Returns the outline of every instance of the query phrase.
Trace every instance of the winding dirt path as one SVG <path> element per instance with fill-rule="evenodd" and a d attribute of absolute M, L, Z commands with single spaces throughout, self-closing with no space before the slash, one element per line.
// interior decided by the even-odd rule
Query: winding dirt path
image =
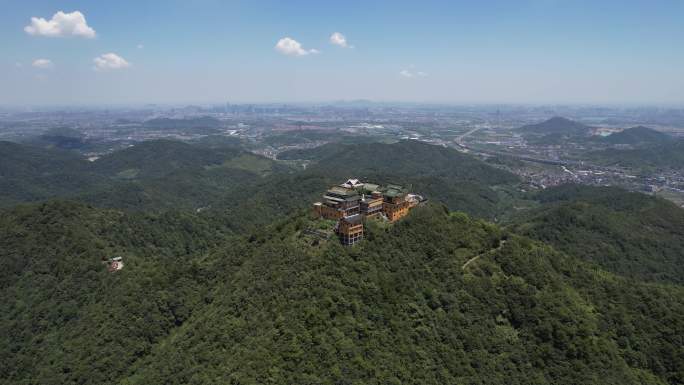
<path fill-rule="evenodd" d="M 499 250 L 505 245 L 506 241 L 507 240 L 502 240 L 499 245 L 499 246 L 493 249 L 489 250 L 474 257 L 465 262 L 462 267 L 462 270 L 465 270 L 470 264 L 478 259 L 483 256 L 487 254 L 495 252 Z"/>

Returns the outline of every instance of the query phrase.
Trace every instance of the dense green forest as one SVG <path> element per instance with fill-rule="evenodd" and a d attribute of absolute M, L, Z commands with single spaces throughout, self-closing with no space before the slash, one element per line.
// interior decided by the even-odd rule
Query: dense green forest
<path fill-rule="evenodd" d="M 96 174 L 89 163 L 78 154 L 60 149 L 47 149 L 0 140 L 0 206 L 7 206 L 21 202 L 34 201 L 57 196 L 67 196 L 83 190 L 94 189 L 105 182 L 105 178 Z"/>
<path fill-rule="evenodd" d="M 76 153 L 54 149 L 47 149 L 8 142 L 0 142 L 0 155 L 3 159 L 0 169 L 0 206 L 10 206 L 14 204 L 59 197 L 76 199 L 104 207 L 140 210 L 171 209 L 175 208 L 194 209 L 207 206 L 223 198 L 230 189 L 247 186 L 271 174 L 290 172 L 289 167 L 274 162 L 268 159 L 228 145 L 211 148 L 199 144 L 193 145 L 177 141 L 156 140 L 142 143 L 132 147 L 109 154 L 93 162 L 89 162 Z"/>
<path fill-rule="evenodd" d="M 663 200 L 614 188 L 563 186 L 528 195 L 516 193 L 517 177 L 453 150 L 412 141 L 331 145 L 281 154 L 286 163 L 251 154 L 235 143 L 151 141 L 87 162 L 73 153 L 2 142 L 0 232 L 0 384 L 405 384 L 684 384 L 684 210 Z M 331 185 L 349 178 L 403 184 L 430 199 L 394 225 L 379 221 L 366 221 L 366 239 L 352 247 L 342 247 L 335 238 L 323 239 L 304 230 L 330 225 L 310 217 L 309 205 Z M 108 273 L 106 259 L 122 256 L 124 269 Z M 526 210 L 512 210 L 515 201 L 525 201 Z M 498 217 L 511 219 L 501 227 L 491 221 Z M 289 166 L 306 159 L 305 170 Z"/>
<path fill-rule="evenodd" d="M 684 211 L 669 201 L 637 193 L 627 192 L 618 188 L 567 185 L 539 192 L 534 198 L 543 204 L 534 210 L 523 213 L 514 219 L 513 231 L 543 241 L 571 255 L 591 261 L 610 271 L 640 279 L 684 284 Z"/>
<path fill-rule="evenodd" d="M 3 212 L 0 218 L 0 321 L 1 348 L 0 382 L 10 384 L 115 383 L 118 376 L 176 327 L 184 322 L 203 301 L 211 286 L 208 282 L 213 272 L 202 267 L 202 256 L 226 236 L 220 229 L 195 216 L 179 213 L 168 213 L 160 215 L 133 214 L 97 209 L 77 203 L 56 201 L 32 206 L 22 206 Z M 102 260 L 119 255 L 124 258 L 125 268 L 120 274 L 109 274 Z"/>
<path fill-rule="evenodd" d="M 301 236 L 298 229 L 307 225 L 305 220 L 290 221 L 275 233 L 256 240 L 251 256 L 216 292 L 219 298 L 170 337 L 168 341 L 137 365 L 125 384 L 168 382 L 179 383 L 456 383 L 524 384 L 565 383 L 663 383 L 681 381 L 681 331 L 684 323 L 674 315 L 682 313 L 681 289 L 637 284 L 594 270 L 543 245 L 505 233 L 497 227 L 434 207 L 417 210 L 409 219 L 390 229 L 373 229 L 368 241 L 356 249 L 343 248 L 335 243 L 311 246 L 311 240 Z M 482 256 L 465 270 L 462 263 L 477 254 Z M 654 301 L 648 309 L 641 308 L 642 301 Z"/>
<path fill-rule="evenodd" d="M 393 227 L 369 223 L 367 240 L 352 248 L 341 247 L 335 240 L 322 241 L 301 232 L 313 223 L 306 213 L 297 214 L 248 237 L 232 237 L 207 218 L 181 213 L 158 215 L 126 213 L 59 201 L 4 211 L 0 229 L 2 248 L 2 376 L 4 383 L 86 384 L 289 383 L 481 383 L 498 384 L 592 383 L 675 384 L 684 380 L 683 288 L 642 283 L 607 273 L 549 247 L 437 205 L 421 207 Z M 114 255 L 123 256 L 127 266 L 118 273 L 107 273 L 101 258 Z"/>

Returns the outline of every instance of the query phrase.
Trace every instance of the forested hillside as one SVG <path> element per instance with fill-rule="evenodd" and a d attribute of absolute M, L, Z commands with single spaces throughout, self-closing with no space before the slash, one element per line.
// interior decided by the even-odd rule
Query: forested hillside
<path fill-rule="evenodd" d="M 628 167 L 634 169 L 647 171 L 672 169 L 681 170 L 684 166 L 684 140 L 674 140 L 664 144 L 660 144 L 637 149 L 609 149 L 600 151 L 596 151 L 589 154 L 590 159 L 600 164 L 611 166 Z"/>
<path fill-rule="evenodd" d="M 542 135 L 557 134 L 571 136 L 585 136 L 590 134 L 592 128 L 591 127 L 575 121 L 562 117 L 553 117 L 545 121 L 538 123 L 526 125 L 517 129 L 525 134 L 537 134 Z"/>
<path fill-rule="evenodd" d="M 144 142 L 128 149 L 115 152 L 97 160 L 93 165 L 98 174 L 107 176 L 110 181 L 106 188 L 82 192 L 78 199 L 103 207 L 120 208 L 135 210 L 159 210 L 174 209 L 195 210 L 213 206 L 230 196 L 235 191 L 247 190 L 262 179 L 273 174 L 288 173 L 290 169 L 265 158 L 231 146 L 212 148 L 200 145 L 191 145 L 183 142 L 162 140 L 158 141 Z"/>
<path fill-rule="evenodd" d="M 61 149 L 74 150 L 78 149 L 81 150 L 86 148 L 89 144 L 84 134 L 77 130 L 69 127 L 55 127 L 48 130 L 44 133 L 35 137 L 30 138 L 27 140 L 28 144 L 35 146 L 52 149 L 54 148 Z"/>
<path fill-rule="evenodd" d="M 299 150 L 283 153 L 281 157 L 285 159 L 305 159 L 314 161 L 307 169 L 308 174 L 324 176 L 328 180 L 334 182 L 351 177 L 378 183 L 394 183 L 410 186 L 412 190 L 444 203 L 451 209 L 464 211 L 476 216 L 492 218 L 496 216 L 501 197 L 496 187 L 509 187 L 517 184 L 518 179 L 515 175 L 493 167 L 471 156 L 460 153 L 454 149 L 431 145 L 415 141 L 403 141 L 393 144 L 384 144 L 378 143 L 347 145 L 332 144 L 309 150 Z"/>
<path fill-rule="evenodd" d="M 145 355 L 173 329 L 185 322 L 204 301 L 212 286 L 210 282 L 215 271 L 204 268 L 203 256 L 227 236 L 220 229 L 195 216 L 171 212 L 159 215 L 141 214 L 126 214 L 116 211 L 102 210 L 76 203 L 56 201 L 32 206 L 21 206 L 1 213 L 0 220 L 0 383 L 15 384 L 115 383 L 137 359 Z M 109 273 L 102 261 L 115 256 L 124 257 L 125 269 L 117 273 Z"/>
<path fill-rule="evenodd" d="M 638 126 L 636 127 L 632 127 L 616 133 L 611 134 L 602 139 L 604 141 L 613 144 L 625 144 L 635 146 L 642 146 L 662 144 L 675 140 L 667 134 L 642 126 Z"/>
<path fill-rule="evenodd" d="M 259 180 L 274 173 L 288 173 L 289 168 L 262 157 L 231 146 L 209 147 L 198 144 L 192 145 L 178 141 L 156 140 L 141 143 L 135 146 L 109 154 L 93 162 L 89 162 L 75 153 L 7 142 L 0 142 L 0 155 L 4 161 L 0 165 L 0 206 L 59 197 L 75 199 L 104 207 L 138 210 L 184 209 L 191 210 L 212 205 L 237 188 L 247 188 Z"/>
<path fill-rule="evenodd" d="M 561 144 L 565 141 L 569 140 L 578 141 L 582 141 L 587 140 L 592 131 L 592 127 L 583 124 L 563 117 L 553 117 L 545 121 L 538 123 L 523 126 L 517 129 L 525 138 L 529 142 L 539 144 Z"/>
<path fill-rule="evenodd" d="M 301 171 L 229 146 L 194 145 L 154 140 L 89 163 L 64 151 L 45 152 L 5 143 L 10 163 L 3 163 L 3 189 L 23 179 L 33 189 L 46 185 L 45 195 L 26 195 L 38 200 L 56 192 L 80 201 L 52 200 L 0 209 L 0 384 L 233 384 L 448 383 L 491 384 L 684 384 L 684 271 L 682 267 L 684 216 L 679 208 L 663 200 L 616 189 L 567 186 L 551 189 L 526 197 L 535 208 L 519 214 L 504 228 L 486 221 L 506 209 L 505 199 L 524 199 L 514 194 L 518 178 L 456 151 L 413 141 L 331 146 L 285 154 L 292 159 L 308 159 L 308 167 Z M 401 183 L 431 200 L 397 223 L 367 221 L 365 239 L 351 248 L 304 230 L 331 225 L 310 218 L 309 207 L 328 187 L 351 177 L 382 183 Z M 83 175 L 89 183 L 53 190 L 49 186 L 60 173 Z M 122 256 L 125 268 L 109 273 L 104 260 Z M 21 194 L 13 201 L 30 200 Z"/>
<path fill-rule="evenodd" d="M 567 185 L 542 191 L 535 198 L 542 203 L 541 207 L 518 216 L 514 221 L 513 231 L 546 242 L 567 253 L 596 263 L 606 269 L 633 278 L 684 284 L 684 211 L 669 201 L 615 188 Z"/>
<path fill-rule="evenodd" d="M 6 210 L 0 225 L 3 271 L 2 312 L 2 383 L 167 384 L 206 383 L 347 383 L 630 384 L 675 384 L 684 381 L 683 289 L 636 282 L 597 270 L 572 257 L 462 214 L 451 214 L 438 204 L 417 209 L 405 220 L 391 227 L 369 224 L 368 239 L 352 249 L 305 235 L 301 231 L 313 224 L 307 215 L 296 215 L 246 238 L 234 239 L 200 217 L 177 214 L 154 216 L 105 211 L 65 201 Z M 124 255 L 125 269 L 109 274 L 99 260 L 105 255 Z"/>
<path fill-rule="evenodd" d="M 59 149 L 47 149 L 10 142 L 0 141 L 0 206 L 7 206 L 22 202 L 30 202 L 57 196 L 65 196 L 72 195 L 79 191 L 98 188 L 101 184 L 106 182 L 103 177 L 97 175 L 92 169 L 90 164 L 77 154 Z"/>

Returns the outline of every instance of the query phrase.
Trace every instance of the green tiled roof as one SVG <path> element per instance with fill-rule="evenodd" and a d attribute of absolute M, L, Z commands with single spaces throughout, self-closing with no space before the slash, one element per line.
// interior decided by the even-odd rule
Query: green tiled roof
<path fill-rule="evenodd" d="M 331 193 L 348 196 L 351 195 L 357 195 L 356 191 L 337 186 L 336 186 L 329 188 L 328 192 Z"/>
<path fill-rule="evenodd" d="M 379 185 L 370 183 L 366 183 L 363 185 L 364 186 L 358 189 L 369 193 L 375 191 L 379 188 Z"/>

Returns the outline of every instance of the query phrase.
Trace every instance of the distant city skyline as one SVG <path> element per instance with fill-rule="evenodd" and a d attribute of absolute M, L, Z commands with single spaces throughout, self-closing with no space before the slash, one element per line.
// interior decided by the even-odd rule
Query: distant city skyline
<path fill-rule="evenodd" d="M 224 103 L 318 103 L 348 100 L 442 104 L 569 104 L 684 105 L 684 25 L 684 2 L 674 0 L 634 1 L 575 1 L 543 0 L 466 2 L 458 1 L 351 1 L 335 3 L 316 1 L 228 1 L 206 0 L 183 1 L 42 1 L 4 2 L 0 22 L 0 105 L 56 105 Z"/>

